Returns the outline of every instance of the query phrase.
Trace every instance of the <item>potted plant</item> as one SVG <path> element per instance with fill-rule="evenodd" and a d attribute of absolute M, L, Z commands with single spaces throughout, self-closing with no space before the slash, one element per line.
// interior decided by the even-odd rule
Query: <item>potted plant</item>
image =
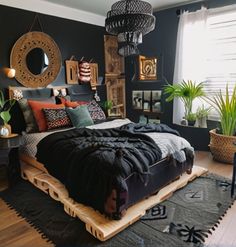
<path fill-rule="evenodd" d="M 190 126 L 194 126 L 196 122 L 196 117 L 197 119 L 196 114 L 197 113 L 189 113 L 186 117 L 187 122 L 188 120 L 188 125 Z"/>
<path fill-rule="evenodd" d="M 196 113 L 197 123 L 198 127 L 203 128 L 207 128 L 207 118 L 209 113 L 211 109 L 211 107 L 205 107 L 205 106 L 203 103 L 202 106 L 198 107 Z"/>
<path fill-rule="evenodd" d="M 6 100 L 2 91 L 0 89 L 0 116 L 2 120 L 3 124 L 0 129 L 0 135 L 3 136 L 7 136 L 11 134 L 11 126 L 7 123 L 10 121 L 11 117 L 10 111 L 15 102 L 15 100 L 13 99 L 8 99 Z"/>
<path fill-rule="evenodd" d="M 167 103 L 168 102 L 172 101 L 175 97 L 180 98 L 180 99 L 183 103 L 185 108 L 185 119 L 187 119 L 190 115 L 190 119 L 192 116 L 189 114 L 193 114 L 192 111 L 192 106 L 194 99 L 205 95 L 203 89 L 203 83 L 196 84 L 190 80 L 186 81 L 183 80 L 180 84 L 172 84 L 174 85 L 169 84 L 164 86 L 164 94 L 169 94 L 169 95 L 166 99 Z"/>
<path fill-rule="evenodd" d="M 113 106 L 113 102 L 109 100 L 105 101 L 103 104 L 103 108 L 106 116 L 108 117 L 109 115 L 109 113 Z"/>
<path fill-rule="evenodd" d="M 205 97 L 206 101 L 219 113 L 220 119 L 220 128 L 217 132 L 216 129 L 210 130 L 210 149 L 214 159 L 222 162 L 229 163 L 233 164 L 233 157 L 236 150 L 236 138 L 235 134 L 236 126 L 236 84 L 230 97 L 228 85 L 226 87 L 225 94 L 221 91 L 217 93 L 212 97 Z"/>

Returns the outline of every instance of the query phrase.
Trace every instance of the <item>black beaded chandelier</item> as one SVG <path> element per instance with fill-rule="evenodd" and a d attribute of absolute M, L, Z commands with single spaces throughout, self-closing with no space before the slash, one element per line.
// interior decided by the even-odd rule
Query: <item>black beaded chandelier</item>
<path fill-rule="evenodd" d="M 127 56 L 139 54 L 137 46 L 142 42 L 142 36 L 146 34 L 155 29 L 155 17 L 152 13 L 152 7 L 149 3 L 139 0 L 120 0 L 112 5 L 111 10 L 107 13 L 107 17 L 105 21 L 105 27 L 107 32 L 114 35 L 117 35 L 118 45 L 118 53 L 123 56 Z"/>

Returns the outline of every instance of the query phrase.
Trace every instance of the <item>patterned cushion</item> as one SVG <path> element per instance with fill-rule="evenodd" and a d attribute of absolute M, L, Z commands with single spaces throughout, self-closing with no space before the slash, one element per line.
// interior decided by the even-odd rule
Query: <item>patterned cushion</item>
<path fill-rule="evenodd" d="M 32 111 L 28 103 L 27 99 L 20 99 L 18 102 L 20 107 L 23 114 L 26 125 L 26 133 L 38 132 L 39 131 L 38 126 L 36 122 Z"/>
<path fill-rule="evenodd" d="M 97 103 L 97 102 L 93 100 L 87 104 L 88 110 L 90 114 L 92 119 L 93 119 L 93 121 L 101 120 L 105 120 L 106 118 L 105 114 L 101 108 Z"/>
<path fill-rule="evenodd" d="M 64 108 L 58 109 L 53 109 L 43 108 L 43 113 L 44 113 L 47 124 L 48 130 L 53 129 L 66 127 L 70 127 L 71 126 L 71 122 Z"/>

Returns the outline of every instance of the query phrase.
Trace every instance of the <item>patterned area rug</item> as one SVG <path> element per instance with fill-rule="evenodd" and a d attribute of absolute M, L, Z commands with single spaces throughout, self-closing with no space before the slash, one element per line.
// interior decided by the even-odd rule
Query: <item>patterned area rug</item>
<path fill-rule="evenodd" d="M 138 221 L 111 239 L 105 242 L 101 242 L 89 234 L 85 229 L 84 223 L 77 219 L 72 218 L 65 213 L 61 204 L 55 201 L 26 181 L 21 181 L 15 187 L 0 193 L 0 197 L 12 208 L 34 226 L 42 235 L 57 246 L 69 246 L 90 247 L 95 246 L 108 247 L 128 247 L 132 246 L 139 247 L 154 247 L 159 246 L 164 247 L 168 247 L 172 246 L 177 247 L 198 247 L 204 245 L 204 239 L 217 227 L 227 210 L 231 205 L 233 201 L 230 196 L 230 180 L 210 174 L 209 174 L 196 179 L 185 187 L 175 192 L 173 196 L 164 202 L 154 207 L 144 216 Z"/>

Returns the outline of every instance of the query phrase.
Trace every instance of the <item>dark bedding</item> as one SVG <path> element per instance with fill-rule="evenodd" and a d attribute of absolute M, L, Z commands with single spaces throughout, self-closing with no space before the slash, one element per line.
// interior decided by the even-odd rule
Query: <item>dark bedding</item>
<path fill-rule="evenodd" d="M 144 186 L 148 184 L 150 172 L 149 167 L 161 159 L 161 153 L 160 149 L 151 138 L 138 132 L 167 132 L 178 135 L 177 131 L 171 129 L 165 125 L 143 125 L 131 123 L 118 128 L 110 129 L 89 129 L 85 128 L 69 130 L 52 134 L 40 141 L 37 147 L 37 160 L 45 165 L 50 174 L 57 178 L 64 183 L 69 192 L 70 197 L 77 201 L 93 207 L 103 213 L 109 211 L 105 209 L 107 200 L 114 200 L 119 195 L 121 197 L 123 192 L 124 198 L 118 198 L 120 204 L 125 204 L 124 200 L 127 200 L 126 195 L 128 190 L 125 179 L 135 173 Z"/>

